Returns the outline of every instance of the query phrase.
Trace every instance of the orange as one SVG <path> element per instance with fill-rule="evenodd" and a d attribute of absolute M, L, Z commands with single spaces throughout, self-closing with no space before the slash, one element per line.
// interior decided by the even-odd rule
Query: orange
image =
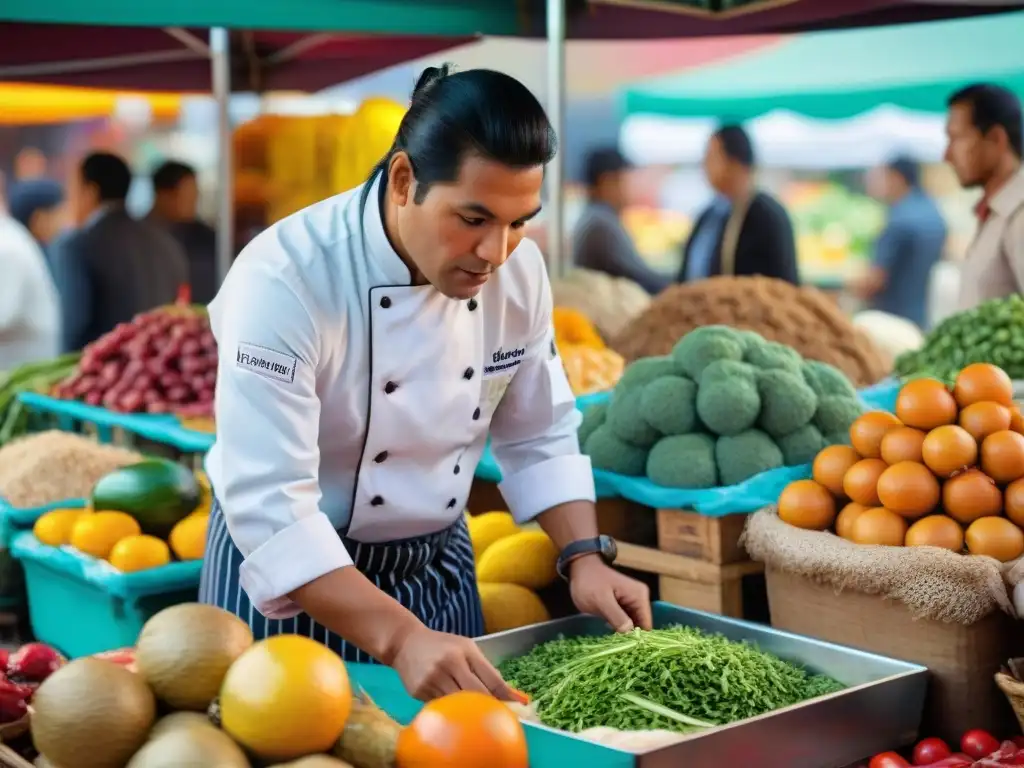
<path fill-rule="evenodd" d="M 181 560 L 195 560 L 202 559 L 205 553 L 206 539 L 209 518 L 208 514 L 194 513 L 178 522 L 172 530 L 168 540 L 175 555 Z"/>
<path fill-rule="evenodd" d="M 886 433 L 890 430 L 903 426 L 897 417 L 890 413 L 883 411 L 869 411 L 858 417 L 850 426 L 850 435 L 851 445 L 862 458 L 879 458 L 881 442 Z"/>
<path fill-rule="evenodd" d="M 528 768 L 529 762 L 525 733 L 517 716 L 503 703 L 490 695 L 469 691 L 460 691 L 427 703 L 409 726 L 399 734 L 395 759 L 396 768 Z"/>
<path fill-rule="evenodd" d="M 880 445 L 881 459 L 890 465 L 905 461 L 922 462 L 922 445 L 926 435 L 923 431 L 910 427 L 899 427 L 888 431 L 883 437 Z"/>
<path fill-rule="evenodd" d="M 858 462 L 849 469 L 845 475 L 843 485 L 846 496 L 853 501 L 868 507 L 876 507 L 880 505 L 877 488 L 878 479 L 888 467 L 882 459 L 868 458 Z"/>
<path fill-rule="evenodd" d="M 903 546 L 908 528 L 907 520 L 890 510 L 880 507 L 864 510 L 853 522 L 850 533 L 850 539 L 856 543 L 868 545 Z"/>
<path fill-rule="evenodd" d="M 1009 483 L 1024 476 L 1024 436 L 1016 432 L 1008 430 L 1003 430 L 992 434 L 985 438 L 981 445 L 981 467 L 984 472 L 999 484 Z"/>
<path fill-rule="evenodd" d="M 1020 527 L 1024 527 L 1024 479 L 1019 479 L 1008 484 L 1004 493 L 1004 505 L 1003 509 L 1004 513 L 1009 520 Z"/>
<path fill-rule="evenodd" d="M 820 451 L 815 458 L 812 465 L 812 476 L 815 481 L 826 488 L 835 496 L 839 497 L 843 496 L 843 479 L 847 471 L 861 458 L 852 447 L 840 444 L 828 446 Z"/>
<path fill-rule="evenodd" d="M 125 573 L 139 571 L 166 565 L 170 562 L 171 558 L 170 550 L 166 542 L 153 536 L 145 535 L 125 537 L 116 543 L 112 549 L 108 559 L 111 565 L 116 569 Z"/>
<path fill-rule="evenodd" d="M 81 552 L 100 559 L 107 559 L 115 545 L 123 538 L 141 535 L 141 529 L 138 522 L 127 513 L 116 511 L 99 511 L 79 516 L 71 530 L 70 545 Z"/>
<path fill-rule="evenodd" d="M 962 409 L 959 416 L 959 425 L 972 435 L 976 441 L 981 441 L 990 434 L 999 431 L 1011 429 L 1012 415 L 1010 408 L 998 403 L 985 401 L 974 403 Z"/>
<path fill-rule="evenodd" d="M 849 539 L 851 534 L 853 524 L 856 520 L 868 508 L 855 502 L 850 502 L 841 510 L 836 519 L 835 524 L 835 531 L 838 536 L 845 539 Z"/>
<path fill-rule="evenodd" d="M 947 515 L 963 525 L 968 525 L 979 518 L 999 515 L 1002 510 L 1003 497 L 992 478 L 977 469 L 971 469 L 956 475 L 945 482 L 942 488 L 942 508 Z"/>
<path fill-rule="evenodd" d="M 307 637 L 286 634 L 272 637 L 254 644 L 233 662 L 224 679 L 219 696 L 222 728 L 240 744 L 262 760 L 269 762 L 290 761 L 306 755 L 331 751 L 344 729 L 352 707 L 352 693 L 345 665 L 341 658 L 323 644 Z"/>
<path fill-rule="evenodd" d="M 877 483 L 877 493 L 882 506 L 902 516 L 912 519 L 920 517 L 933 511 L 940 501 L 940 483 L 926 466 L 913 462 L 900 462 L 886 469 L 879 477 Z"/>
<path fill-rule="evenodd" d="M 781 520 L 796 527 L 811 530 L 823 531 L 830 528 L 836 517 L 836 504 L 835 499 L 828 489 L 812 479 L 795 480 L 784 488 L 778 501 L 778 513 Z"/>
<path fill-rule="evenodd" d="M 922 458 L 927 467 L 939 477 L 948 478 L 958 471 L 971 467 L 976 463 L 978 455 L 978 444 L 968 431 L 958 425 L 944 425 L 934 429 L 927 434 L 922 444 Z"/>
<path fill-rule="evenodd" d="M 957 404 L 963 408 L 978 402 L 988 401 L 1008 406 L 1013 405 L 1013 388 L 1011 378 L 1000 367 L 987 363 L 974 363 L 963 368 L 957 376 L 954 387 L 954 394 Z"/>
<path fill-rule="evenodd" d="M 924 430 L 930 430 L 939 426 L 956 423 L 957 417 L 957 402 L 944 383 L 935 379 L 923 378 L 908 382 L 901 389 L 897 397 L 896 415 L 905 425 Z"/>

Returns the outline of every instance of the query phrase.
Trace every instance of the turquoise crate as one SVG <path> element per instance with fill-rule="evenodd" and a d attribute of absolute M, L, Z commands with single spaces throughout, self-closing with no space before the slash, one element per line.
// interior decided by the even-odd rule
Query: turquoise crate
<path fill-rule="evenodd" d="M 0 497 L 0 546 L 4 546 L 8 543 L 15 532 L 32 529 L 38 519 L 47 512 L 59 509 L 85 508 L 88 504 L 88 499 L 73 499 L 54 503 L 38 507 L 26 508 L 15 507 L 4 499 Z"/>
<path fill-rule="evenodd" d="M 10 546 L 11 553 L 24 567 L 29 604 L 29 618 L 35 638 L 56 647 L 71 659 L 133 645 L 146 621 L 156 613 L 169 606 L 197 600 L 202 561 L 176 562 L 162 567 L 134 573 L 120 573 L 107 563 L 66 548 L 57 548 L 44 545 L 29 531 L 14 533 Z"/>
<path fill-rule="evenodd" d="M 525 722 L 524 726 L 529 750 L 530 768 L 564 768 L 568 766 L 586 766 L 590 768 L 634 768 L 635 754 L 576 739 L 565 737 L 552 730 L 539 728 Z M 378 706 L 403 725 L 408 724 L 423 705 L 408 695 L 395 672 L 389 668 L 377 665 L 347 664 L 351 679 L 361 687 Z"/>

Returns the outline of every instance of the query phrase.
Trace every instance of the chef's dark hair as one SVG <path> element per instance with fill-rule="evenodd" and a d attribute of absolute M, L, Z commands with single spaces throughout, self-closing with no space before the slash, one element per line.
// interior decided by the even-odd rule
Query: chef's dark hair
<path fill-rule="evenodd" d="M 952 94 L 948 101 L 948 106 L 965 105 L 970 107 L 973 125 L 984 135 L 996 127 L 1000 127 L 1006 132 L 1009 144 L 1015 155 L 1019 158 L 1023 157 L 1022 148 L 1024 141 L 1024 123 L 1021 102 L 1015 93 L 1007 88 L 993 83 L 976 83 L 965 87 Z"/>
<path fill-rule="evenodd" d="M 103 152 L 96 152 L 87 156 L 81 163 L 80 170 L 81 177 L 83 182 L 94 185 L 97 189 L 100 202 L 122 202 L 126 199 L 131 185 L 132 177 L 129 167 L 123 159 L 115 154 Z"/>
<path fill-rule="evenodd" d="M 756 161 L 752 143 L 746 131 L 739 124 L 727 124 L 721 126 L 714 132 L 713 137 L 717 138 L 726 156 L 748 168 L 752 167 Z"/>
<path fill-rule="evenodd" d="M 371 172 L 370 180 L 387 171 L 392 157 L 398 151 L 407 152 L 417 183 L 414 201 L 422 204 L 432 184 L 453 182 L 457 179 L 462 161 L 469 155 L 475 153 L 513 168 L 526 168 L 547 164 L 557 151 L 557 136 L 539 101 L 522 83 L 507 74 L 485 69 L 475 69 L 454 73 L 447 65 L 425 69 L 416 83 L 409 108 L 402 121 L 391 149 Z"/>

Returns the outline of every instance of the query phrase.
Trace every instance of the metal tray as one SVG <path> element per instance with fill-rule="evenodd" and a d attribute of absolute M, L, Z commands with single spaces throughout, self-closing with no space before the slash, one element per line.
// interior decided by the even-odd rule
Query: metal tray
<path fill-rule="evenodd" d="M 928 674 L 926 667 L 776 630 L 770 627 L 657 602 L 654 606 L 654 626 L 688 625 L 738 641 L 748 640 L 767 652 L 833 678 L 847 686 L 846 690 L 687 737 L 672 745 L 641 753 L 605 748 L 608 759 L 599 759 L 590 741 L 540 725 L 528 724 L 528 728 L 548 732 L 548 738 L 534 732 L 531 742 L 531 768 L 546 766 L 566 767 L 565 758 L 586 756 L 586 766 L 634 766 L 638 768 L 835 768 L 842 768 L 873 754 L 912 742 L 916 738 L 923 710 Z M 604 634 L 611 630 L 602 620 L 587 616 L 575 616 L 483 637 L 477 643 L 493 663 L 527 653 L 538 644 L 563 636 Z M 557 760 L 544 754 L 543 744 L 560 753 Z M 564 740 L 572 740 L 576 745 L 554 746 Z"/>

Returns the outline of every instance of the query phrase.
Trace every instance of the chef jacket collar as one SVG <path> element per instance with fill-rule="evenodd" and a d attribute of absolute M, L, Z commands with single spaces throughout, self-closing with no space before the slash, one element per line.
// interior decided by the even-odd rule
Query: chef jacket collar
<path fill-rule="evenodd" d="M 383 272 L 387 281 L 394 285 L 411 285 L 412 275 L 409 269 L 393 247 L 386 233 L 382 216 L 381 193 L 380 186 L 382 182 L 383 174 L 377 174 L 369 191 L 362 214 L 366 248 L 370 256 Z"/>

